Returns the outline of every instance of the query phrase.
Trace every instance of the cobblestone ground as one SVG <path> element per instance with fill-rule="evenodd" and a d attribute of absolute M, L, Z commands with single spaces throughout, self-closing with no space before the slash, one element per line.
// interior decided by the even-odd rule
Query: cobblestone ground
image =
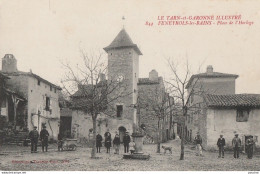
<path fill-rule="evenodd" d="M 226 153 L 224 159 L 217 159 L 218 154 L 211 152 L 204 152 L 203 157 L 197 156 L 195 154 L 195 150 L 190 149 L 190 146 L 186 146 L 185 151 L 185 160 L 181 161 L 179 160 L 180 148 L 180 141 L 178 140 L 163 143 L 173 147 L 173 154 L 156 154 L 156 145 L 144 145 L 144 152 L 149 153 L 151 156 L 150 160 L 132 160 L 122 159 L 123 155 L 122 154 L 118 155 L 113 154 L 111 148 L 111 154 L 106 154 L 104 148 L 101 149 L 101 153 L 96 155 L 100 159 L 90 159 L 90 148 L 80 147 L 75 151 L 58 152 L 54 145 L 51 146 L 49 152 L 45 153 L 40 152 L 36 154 L 30 154 L 30 147 L 21 147 L 17 146 L 11 147 L 1 147 L 0 152 L 0 170 L 17 171 L 43 171 L 54 170 L 59 171 L 86 170 L 94 171 L 98 170 L 105 171 L 115 171 L 119 170 L 124 171 L 166 171 L 170 170 L 179 171 L 194 171 L 198 170 L 209 171 L 213 170 L 216 171 L 233 171 L 260 171 L 260 156 L 255 155 L 253 159 L 249 160 L 243 153 L 240 159 L 233 159 L 232 153 Z M 121 152 L 123 152 L 123 147 L 121 147 Z"/>

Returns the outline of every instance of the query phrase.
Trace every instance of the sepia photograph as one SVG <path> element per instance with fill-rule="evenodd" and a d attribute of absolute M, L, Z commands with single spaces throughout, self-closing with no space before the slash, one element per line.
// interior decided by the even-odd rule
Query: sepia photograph
<path fill-rule="evenodd" d="M 254 0 L 184 0 L 102 0 L 98 1 L 84 0 L 0 0 L 0 173 L 5 174 L 24 174 L 38 171 L 55 173 L 62 171 L 172 171 L 193 172 L 200 171 L 233 173 L 237 171 L 254 174 L 259 174 L 260 168 L 260 48 L 260 0 Z"/>

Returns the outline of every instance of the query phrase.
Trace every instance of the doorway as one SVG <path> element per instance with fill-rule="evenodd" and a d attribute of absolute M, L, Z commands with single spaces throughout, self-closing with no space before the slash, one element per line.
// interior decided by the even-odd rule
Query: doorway
<path fill-rule="evenodd" d="M 245 153 L 247 153 L 247 149 L 248 150 L 246 145 L 246 141 L 251 137 L 253 137 L 254 141 L 255 139 L 255 137 L 251 135 L 245 135 L 244 138 L 244 143 L 243 147 L 244 145 L 243 149 Z M 253 148 L 254 148 L 254 147 L 253 146 Z"/>
<path fill-rule="evenodd" d="M 123 143 L 123 138 L 125 134 L 126 130 L 126 128 L 122 126 L 118 128 L 119 131 L 120 143 Z"/>
<path fill-rule="evenodd" d="M 59 132 L 61 133 L 64 138 L 70 138 L 71 136 L 71 129 L 72 117 L 67 117 L 61 116 L 60 119 L 60 128 Z"/>

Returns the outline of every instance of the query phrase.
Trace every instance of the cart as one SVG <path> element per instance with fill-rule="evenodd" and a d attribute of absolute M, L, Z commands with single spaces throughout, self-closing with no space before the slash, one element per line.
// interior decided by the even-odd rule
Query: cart
<path fill-rule="evenodd" d="M 64 139 L 62 143 L 63 145 L 62 146 L 62 150 L 67 151 L 75 151 L 77 146 L 76 147 L 77 139 Z"/>

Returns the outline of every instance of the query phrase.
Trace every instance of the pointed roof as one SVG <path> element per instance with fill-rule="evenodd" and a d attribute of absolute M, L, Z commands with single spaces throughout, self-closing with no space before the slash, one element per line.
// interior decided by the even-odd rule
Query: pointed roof
<path fill-rule="evenodd" d="M 107 52 L 112 49 L 123 48 L 132 48 L 140 55 L 142 55 L 141 51 L 139 49 L 136 44 L 134 44 L 130 37 L 124 28 L 123 28 L 112 42 L 109 46 L 108 46 L 103 49 Z"/>

